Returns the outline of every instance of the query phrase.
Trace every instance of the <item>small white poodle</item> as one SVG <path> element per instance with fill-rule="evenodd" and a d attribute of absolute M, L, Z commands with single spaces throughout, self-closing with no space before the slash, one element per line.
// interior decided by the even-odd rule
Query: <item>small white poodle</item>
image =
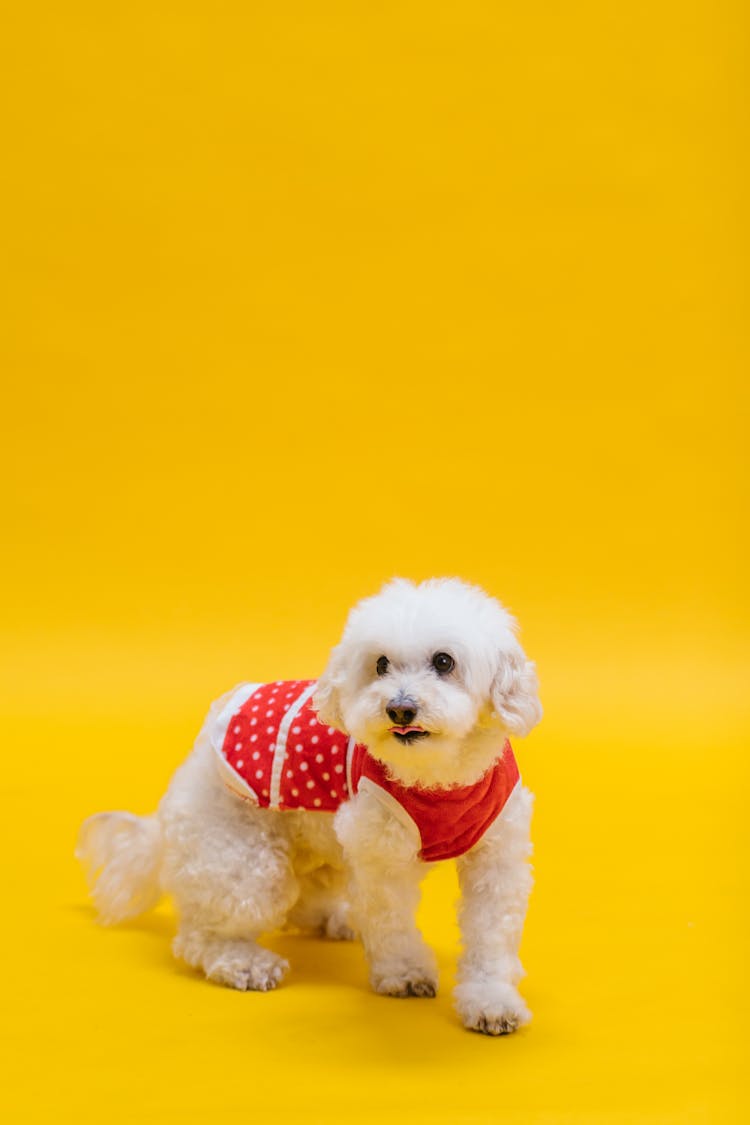
<path fill-rule="evenodd" d="M 526 735 L 541 718 L 535 671 L 516 640 L 514 621 L 493 598 L 454 578 L 419 583 L 396 579 L 356 606 L 320 680 L 240 685 L 212 705 L 190 757 L 177 772 L 155 815 L 146 819 L 122 812 L 98 813 L 83 824 L 77 855 L 86 864 L 102 922 L 113 923 L 142 913 L 166 891 L 173 897 L 180 922 L 173 952 L 212 980 L 244 991 L 274 989 L 289 966 L 281 957 L 257 943 L 262 934 L 287 924 L 342 939 L 361 934 L 375 991 L 392 996 L 434 997 L 437 986 L 436 961 L 414 923 L 421 881 L 433 861 L 456 857 L 462 895 L 459 912 L 463 943 L 454 1002 L 466 1028 L 494 1035 L 511 1032 L 530 1017 L 516 986 L 522 974 L 518 951 L 531 881 L 529 865 L 532 795 L 521 786 L 508 735 Z"/>

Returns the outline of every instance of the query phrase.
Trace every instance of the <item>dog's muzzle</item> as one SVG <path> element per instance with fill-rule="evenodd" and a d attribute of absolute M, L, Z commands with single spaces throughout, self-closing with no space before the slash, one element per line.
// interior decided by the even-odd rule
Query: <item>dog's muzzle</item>
<path fill-rule="evenodd" d="M 418 703 L 412 698 L 402 693 L 390 700 L 386 708 L 387 714 L 393 725 L 389 728 L 389 732 L 402 744 L 410 744 L 429 736 L 429 732 L 414 722 L 419 710 Z"/>
<path fill-rule="evenodd" d="M 411 697 L 400 694 L 390 700 L 386 708 L 386 713 L 394 726 L 404 728 L 412 726 L 418 713 L 418 703 Z"/>

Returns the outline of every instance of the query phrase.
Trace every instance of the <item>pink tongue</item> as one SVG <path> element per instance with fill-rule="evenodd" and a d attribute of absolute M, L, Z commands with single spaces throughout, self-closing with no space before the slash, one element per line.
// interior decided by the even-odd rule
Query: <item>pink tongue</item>
<path fill-rule="evenodd" d="M 402 734 L 409 733 L 415 731 L 419 732 L 423 732 L 423 728 L 416 726 L 407 726 L 405 727 L 392 727 L 391 729 L 396 732 Z"/>

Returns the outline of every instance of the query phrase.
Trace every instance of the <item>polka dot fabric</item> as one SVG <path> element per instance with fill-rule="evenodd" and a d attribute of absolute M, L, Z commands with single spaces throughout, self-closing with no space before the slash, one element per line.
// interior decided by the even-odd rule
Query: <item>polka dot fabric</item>
<path fill-rule="evenodd" d="M 255 799 L 261 807 L 334 811 L 349 795 L 347 775 L 348 737 L 333 728 L 320 724 L 312 708 L 311 697 L 316 681 L 283 681 L 258 686 L 237 708 L 219 719 L 220 726 L 227 725 L 220 744 L 221 755 L 234 774 L 245 785 L 228 785 L 241 795 Z"/>

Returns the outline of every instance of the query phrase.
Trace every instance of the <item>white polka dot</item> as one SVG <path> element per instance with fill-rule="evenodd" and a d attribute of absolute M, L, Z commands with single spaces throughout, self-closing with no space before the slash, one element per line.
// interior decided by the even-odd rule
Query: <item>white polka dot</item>
<path fill-rule="evenodd" d="M 263 789 L 262 791 L 262 795 L 265 797 L 269 797 L 269 793 L 267 789 Z"/>
<path fill-rule="evenodd" d="M 333 755 L 337 755 L 339 752 L 339 747 L 335 746 L 331 749 L 332 756 Z"/>
<path fill-rule="evenodd" d="M 289 704 L 285 705 L 283 709 L 284 713 L 288 712 L 289 710 Z"/>
<path fill-rule="evenodd" d="M 242 749 L 242 743 L 238 741 L 235 745 L 235 750 L 238 751 Z"/>
<path fill-rule="evenodd" d="M 292 697 L 293 693 L 291 692 L 287 692 L 285 698 L 287 698 L 288 699 Z"/>
<path fill-rule="evenodd" d="M 320 807 L 321 805 L 321 799 L 319 798 L 315 798 L 312 804 L 316 807 Z"/>
<path fill-rule="evenodd" d="M 311 718 L 309 722 L 309 726 L 316 726 L 317 724 L 317 719 L 313 717 L 314 718 Z"/>
<path fill-rule="evenodd" d="M 321 754 L 317 754 L 314 760 L 318 763 L 322 763 L 324 759 L 323 755 Z"/>
<path fill-rule="evenodd" d="M 274 733 L 276 729 L 272 726 L 270 726 L 266 728 L 266 733 L 270 734 L 269 735 Z"/>
<path fill-rule="evenodd" d="M 241 759 L 236 762 L 236 766 L 237 770 L 242 768 L 244 764 L 244 760 Z"/>
<path fill-rule="evenodd" d="M 234 734 L 239 734 L 241 730 L 241 729 L 240 725 L 236 725 L 233 729 Z"/>
<path fill-rule="evenodd" d="M 344 772 L 343 771 L 343 765 L 337 763 L 334 767 L 335 772 L 340 773 Z"/>
<path fill-rule="evenodd" d="M 268 750 L 272 753 L 275 751 L 276 747 L 275 741 L 271 743 L 269 743 Z"/>
<path fill-rule="evenodd" d="M 266 717 L 268 718 L 273 716 L 273 709 L 270 709 L 266 711 Z"/>
<path fill-rule="evenodd" d="M 295 750 L 297 753 L 301 753 L 303 749 L 303 744 L 298 742 L 295 746 Z"/>
<path fill-rule="evenodd" d="M 332 727 L 328 727 L 328 734 L 332 737 L 335 733 L 335 729 Z"/>
<path fill-rule="evenodd" d="M 331 790 L 330 793 L 331 797 L 335 799 L 336 797 L 337 799 L 337 791 L 335 790 Z"/>
<path fill-rule="evenodd" d="M 330 780 L 330 774 L 327 772 L 323 772 L 322 775 L 323 780 L 327 781 Z"/>
<path fill-rule="evenodd" d="M 260 754 L 259 751 L 254 751 L 252 755 L 252 759 L 256 761 L 260 758 Z"/>
<path fill-rule="evenodd" d="M 311 739 L 312 744 L 316 744 L 319 742 L 319 738 L 317 735 L 313 735 Z"/>
<path fill-rule="evenodd" d="M 300 726 L 294 726 L 292 729 L 293 734 L 297 735 L 299 734 L 301 730 Z"/>
<path fill-rule="evenodd" d="M 292 789 L 291 792 L 293 797 L 295 797 L 295 798 L 299 796 L 299 790 L 297 789 Z"/>
<path fill-rule="evenodd" d="M 253 713 L 254 712 L 256 712 L 259 710 L 259 706 L 258 705 L 254 705 L 252 708 Z"/>
<path fill-rule="evenodd" d="M 257 779 L 261 779 L 263 776 L 263 770 L 259 769 L 260 770 L 257 770 L 255 775 Z"/>
<path fill-rule="evenodd" d="M 308 762 L 304 761 L 300 763 L 300 768 L 303 772 L 308 770 Z"/>
<path fill-rule="evenodd" d="M 294 775 L 292 770 L 287 770 L 286 772 L 286 776 L 288 779 L 292 779 Z"/>
<path fill-rule="evenodd" d="M 252 743 L 257 742 L 258 736 L 257 734 L 252 734 L 250 740 Z"/>
<path fill-rule="evenodd" d="M 250 721 L 250 725 L 253 726 L 257 725 L 257 718 L 253 717 Z"/>
<path fill-rule="evenodd" d="M 313 789 L 315 786 L 315 782 L 312 780 L 308 780 L 306 784 L 307 789 Z"/>

